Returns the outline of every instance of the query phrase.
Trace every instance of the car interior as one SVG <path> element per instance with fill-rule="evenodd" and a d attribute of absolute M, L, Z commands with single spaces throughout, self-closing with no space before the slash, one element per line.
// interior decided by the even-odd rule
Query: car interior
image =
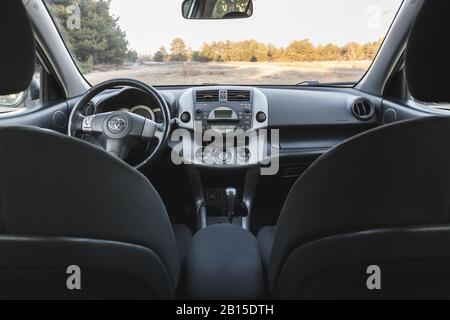
<path fill-rule="evenodd" d="M 4 0 L 0 2 L 0 40 L 5 44 L 0 51 L 0 97 L 25 92 L 31 97 L 39 85 L 39 101 L 31 106 L 0 115 L 0 299 L 177 299 L 200 300 L 450 299 L 450 252 L 445 243 L 450 240 L 450 149 L 449 86 L 450 62 L 448 58 L 450 23 L 443 14 L 450 11 L 449 0 L 404 0 L 372 64 L 359 82 L 353 85 L 329 85 L 311 81 L 301 85 L 259 85 L 207 83 L 200 85 L 161 85 L 130 77 L 117 77 L 91 86 L 84 78 L 42 0 Z M 212 0 L 176 4 L 188 8 L 183 19 L 210 19 Z M 233 11 L 215 19 L 235 23 L 258 14 L 257 1 L 249 1 L 243 11 Z M 81 266 L 83 290 L 67 290 L 67 268 L 72 265 Z M 367 290 L 367 267 L 376 264 L 382 271 L 382 290 Z M 237 134 L 223 146 L 209 142 L 222 140 L 230 133 Z M 211 134 L 207 142 L 197 139 L 201 130 Z M 265 138 L 254 135 L 243 132 L 262 132 Z M 241 149 L 230 146 L 241 139 Z M 32 78 L 38 71 L 40 75 L 38 82 Z"/>

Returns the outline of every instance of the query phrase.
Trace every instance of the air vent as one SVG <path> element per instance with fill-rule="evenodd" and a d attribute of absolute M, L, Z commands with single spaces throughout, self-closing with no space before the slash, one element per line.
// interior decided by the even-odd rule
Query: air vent
<path fill-rule="evenodd" d="M 219 100 L 219 91 L 217 90 L 207 90 L 203 91 L 197 91 L 196 94 L 196 102 L 218 102 Z"/>
<path fill-rule="evenodd" d="M 361 120 L 366 120 L 370 119 L 373 115 L 375 111 L 374 106 L 372 102 L 366 99 L 362 98 L 363 99 L 358 99 L 353 103 L 352 107 L 352 111 L 355 117 L 356 117 Z"/>
<path fill-rule="evenodd" d="M 249 102 L 250 100 L 250 91 L 244 90 L 228 90 L 228 101 L 233 102 Z"/>
<path fill-rule="evenodd" d="M 96 112 L 96 108 L 95 104 L 91 101 L 87 103 L 82 112 L 83 115 L 86 116 L 91 116 L 95 114 Z"/>

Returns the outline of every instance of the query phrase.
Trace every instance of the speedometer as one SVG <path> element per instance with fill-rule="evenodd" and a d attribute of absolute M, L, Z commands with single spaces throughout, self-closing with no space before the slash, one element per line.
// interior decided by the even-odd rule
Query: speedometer
<path fill-rule="evenodd" d="M 155 115 L 152 109 L 148 107 L 143 105 L 133 107 L 130 111 L 135 114 L 136 114 L 151 120 L 154 121 L 155 121 Z"/>

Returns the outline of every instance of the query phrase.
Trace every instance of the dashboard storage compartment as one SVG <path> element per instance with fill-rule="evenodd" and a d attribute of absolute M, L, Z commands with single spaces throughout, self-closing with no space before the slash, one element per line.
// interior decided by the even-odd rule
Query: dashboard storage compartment
<path fill-rule="evenodd" d="M 248 231 L 238 226 L 229 224 L 217 224 L 201 230 L 195 235 L 192 241 L 188 255 L 186 269 L 186 282 L 189 298 L 196 299 L 258 299 L 263 297 L 264 281 L 261 260 L 256 238 Z"/>

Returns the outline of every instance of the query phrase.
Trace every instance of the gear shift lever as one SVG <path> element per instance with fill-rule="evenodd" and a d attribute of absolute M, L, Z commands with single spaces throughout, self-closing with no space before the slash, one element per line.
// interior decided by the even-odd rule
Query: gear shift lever
<path fill-rule="evenodd" d="M 227 205 L 228 206 L 227 211 L 228 218 L 230 225 L 233 221 L 233 218 L 236 201 L 236 197 L 237 191 L 235 188 L 228 188 L 226 189 Z"/>

